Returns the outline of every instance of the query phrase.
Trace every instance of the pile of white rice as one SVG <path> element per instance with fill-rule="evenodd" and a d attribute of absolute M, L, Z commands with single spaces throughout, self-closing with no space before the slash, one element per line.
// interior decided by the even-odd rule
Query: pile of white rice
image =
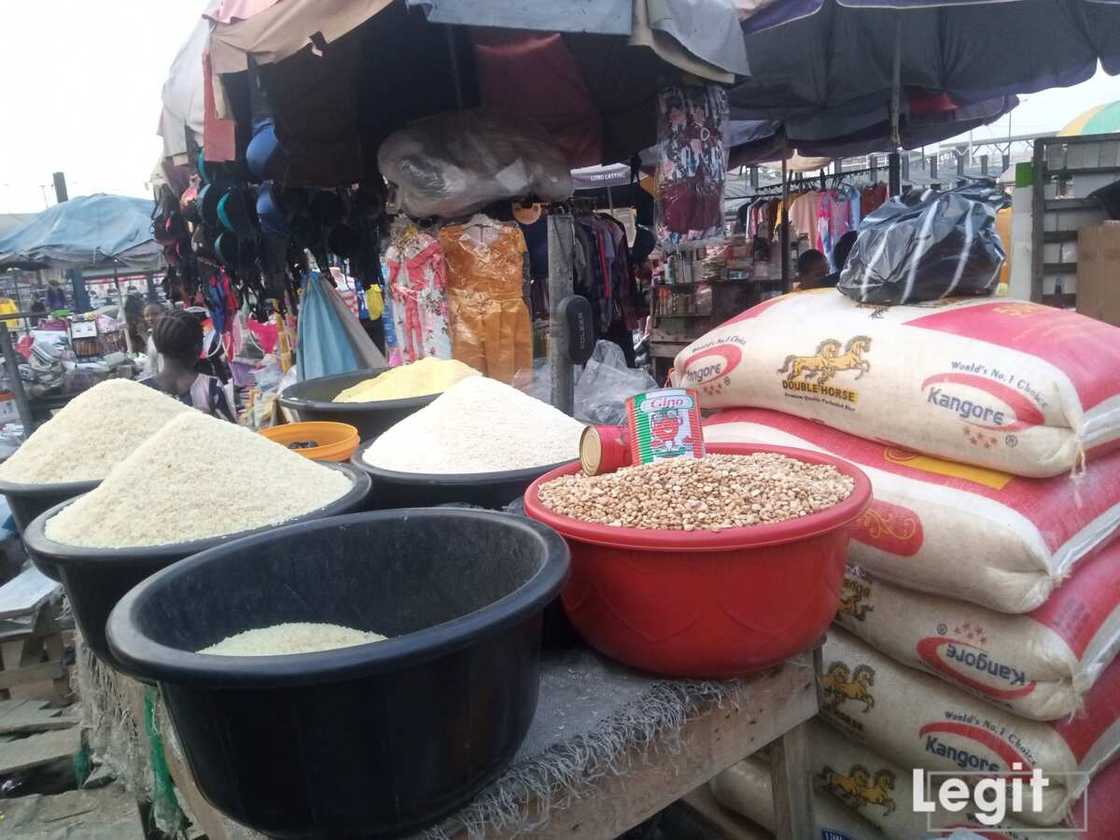
<path fill-rule="evenodd" d="M 582 424 L 549 405 L 498 381 L 475 375 L 456 383 L 430 404 L 402 420 L 381 435 L 364 453 L 364 460 L 372 466 L 393 471 L 428 474 L 464 474 L 508 471 L 548 465 L 578 458 Z"/>
<path fill-rule="evenodd" d="M 230 656 L 269 656 L 317 652 L 383 641 L 388 637 L 372 632 L 362 631 L 340 625 L 312 622 L 292 622 L 247 630 L 226 638 L 197 652 L 204 654 Z"/>
<path fill-rule="evenodd" d="M 352 488 L 350 477 L 309 460 L 283 446 L 239 426 L 191 410 L 168 423 L 115 468 L 95 490 L 73 502 L 45 524 L 48 539 L 67 545 L 103 548 L 154 546 L 215 537 L 282 523 L 332 503 Z"/>
<path fill-rule="evenodd" d="M 101 480 L 120 462 L 173 418 L 193 410 L 189 407 L 151 388 L 129 380 L 113 379 L 99 383 L 73 399 L 51 419 L 36 430 L 0 468 L 0 479 L 16 483 L 36 484 Z"/>

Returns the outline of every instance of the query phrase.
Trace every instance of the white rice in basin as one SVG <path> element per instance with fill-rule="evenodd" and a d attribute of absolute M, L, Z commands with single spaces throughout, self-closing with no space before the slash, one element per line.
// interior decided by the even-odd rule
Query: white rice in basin
<path fill-rule="evenodd" d="M 339 625 L 311 622 L 292 622 L 243 631 L 198 651 L 202 654 L 230 656 L 271 656 L 318 652 L 384 641 L 387 637 L 372 632 L 362 631 Z"/>
<path fill-rule="evenodd" d="M 77 396 L 34 432 L 0 467 L 0 479 L 14 483 L 31 484 L 58 483 L 101 480 L 119 463 L 172 419 L 194 410 L 154 389 L 129 380 L 115 379 L 99 383 Z"/>
<path fill-rule="evenodd" d="M 324 507 L 345 495 L 353 486 L 347 475 L 309 460 L 283 446 L 239 426 L 190 410 L 167 424 L 113 469 L 96 489 L 75 501 L 46 523 L 46 538 L 67 545 L 110 549 L 164 545 L 222 536 L 282 523 Z"/>
<path fill-rule="evenodd" d="M 456 383 L 430 404 L 400 421 L 375 440 L 362 455 L 366 463 L 385 470 L 424 474 L 461 474 L 502 472 L 550 465 L 578 458 L 580 438 L 584 425 L 547 404 L 493 379 L 475 375 Z"/>

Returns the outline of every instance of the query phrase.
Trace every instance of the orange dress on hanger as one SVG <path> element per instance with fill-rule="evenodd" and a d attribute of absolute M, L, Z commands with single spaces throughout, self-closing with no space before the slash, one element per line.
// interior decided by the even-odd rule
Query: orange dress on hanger
<path fill-rule="evenodd" d="M 447 263 L 447 288 L 453 357 L 500 381 L 511 383 L 518 370 L 532 368 L 532 332 L 529 312 L 523 296 L 525 241 L 518 227 L 497 222 L 484 216 L 476 216 L 465 224 L 445 226 L 438 235 Z"/>

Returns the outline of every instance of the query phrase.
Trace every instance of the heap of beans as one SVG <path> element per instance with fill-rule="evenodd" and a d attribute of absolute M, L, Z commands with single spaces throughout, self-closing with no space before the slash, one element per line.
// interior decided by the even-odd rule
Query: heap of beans
<path fill-rule="evenodd" d="M 777 454 L 762 453 L 747 455 L 708 455 L 701 459 L 685 458 L 665 459 L 596 476 L 566 475 L 540 486 L 540 501 L 554 512 L 587 522 L 619 527 L 687 531 L 714 531 L 783 521 L 805 516 L 832 506 L 849 497 L 855 482 L 831 465 L 808 463 Z"/>

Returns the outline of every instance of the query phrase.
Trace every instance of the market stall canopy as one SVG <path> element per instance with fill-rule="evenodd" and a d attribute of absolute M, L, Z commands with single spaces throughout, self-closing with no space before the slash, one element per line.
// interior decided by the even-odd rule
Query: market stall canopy
<path fill-rule="evenodd" d="M 836 106 L 872 102 L 885 106 L 895 86 L 944 93 L 959 102 L 980 102 L 1011 95 L 1076 84 L 1093 76 L 1099 61 L 1110 74 L 1120 73 L 1120 0 L 774 0 L 747 2 L 743 22 L 751 76 L 729 93 L 733 116 L 740 119 L 784 119 Z"/>
<path fill-rule="evenodd" d="M 802 118 L 793 117 L 786 121 L 732 121 L 739 135 L 746 134 L 746 126 L 754 126 L 751 140 L 730 146 L 729 161 L 731 166 L 753 165 L 795 154 L 834 159 L 894 150 L 892 125 L 887 107 L 874 105 L 862 113 L 854 108 L 825 109 Z M 995 121 L 1017 106 L 1018 98 L 1010 95 L 969 105 L 956 106 L 951 102 L 943 107 L 931 108 L 915 107 L 916 100 L 910 99 L 900 117 L 898 131 L 898 145 L 905 150 L 939 143 Z"/>
<path fill-rule="evenodd" d="M 103 194 L 94 194 L 60 203 L 32 217 L 30 221 L 0 238 L 0 268 L 84 268 L 114 265 L 124 269 L 143 271 L 158 270 L 162 265 L 160 246 L 152 239 L 151 216 L 154 206 L 152 200 Z"/>
<path fill-rule="evenodd" d="M 196 140 L 201 137 L 203 129 L 203 70 L 202 57 L 209 40 L 210 26 L 206 20 L 200 20 L 190 37 L 177 54 L 171 66 L 169 75 L 163 86 L 162 97 L 163 106 L 157 134 L 163 139 L 163 158 L 176 158 L 187 154 L 187 131 L 191 132 Z"/>
<path fill-rule="evenodd" d="M 283 0 L 270 4 L 260 0 L 263 10 L 244 20 L 214 21 L 210 41 L 210 59 L 222 92 L 215 99 L 221 116 L 234 116 L 241 125 L 252 119 L 236 92 L 238 76 L 257 74 L 269 99 L 278 138 L 291 162 L 287 184 L 349 184 L 372 172 L 378 144 L 391 132 L 421 117 L 479 105 L 535 121 L 551 135 L 573 167 L 623 160 L 656 141 L 656 94 L 661 85 L 686 73 L 729 84 L 749 70 L 734 8 L 723 0 L 586 0 L 568 4 L 531 0 L 466 4 L 444 0 Z"/>

